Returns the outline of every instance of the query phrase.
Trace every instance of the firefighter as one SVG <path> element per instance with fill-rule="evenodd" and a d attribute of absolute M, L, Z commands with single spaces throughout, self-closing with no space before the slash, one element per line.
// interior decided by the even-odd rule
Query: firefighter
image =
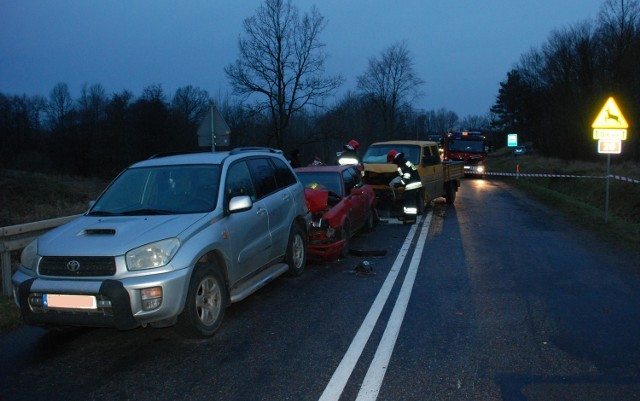
<path fill-rule="evenodd" d="M 404 153 L 391 149 L 387 155 L 387 162 L 395 164 L 397 167 L 398 177 L 394 178 L 389 184 L 392 190 L 396 187 L 404 187 L 404 197 L 403 212 L 405 216 L 412 217 L 422 213 L 422 196 L 421 192 L 422 184 L 419 174 L 415 165 L 410 161 L 405 159 Z"/>
<path fill-rule="evenodd" d="M 289 162 L 292 168 L 296 168 L 302 166 L 299 156 L 300 152 L 299 149 L 295 148 L 297 149 L 292 150 L 289 155 Z"/>
<path fill-rule="evenodd" d="M 353 139 L 343 146 L 343 150 L 335 154 L 338 158 L 338 165 L 359 165 L 360 161 L 357 153 L 360 148 L 360 143 Z"/>

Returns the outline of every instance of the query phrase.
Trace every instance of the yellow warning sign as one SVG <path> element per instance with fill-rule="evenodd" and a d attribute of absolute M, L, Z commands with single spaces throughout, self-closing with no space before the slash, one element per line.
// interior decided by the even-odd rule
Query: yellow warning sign
<path fill-rule="evenodd" d="M 621 112 L 615 101 L 613 97 L 610 97 L 606 102 L 599 114 L 593 123 L 591 128 L 618 129 L 624 129 L 628 128 L 628 124 Z"/>

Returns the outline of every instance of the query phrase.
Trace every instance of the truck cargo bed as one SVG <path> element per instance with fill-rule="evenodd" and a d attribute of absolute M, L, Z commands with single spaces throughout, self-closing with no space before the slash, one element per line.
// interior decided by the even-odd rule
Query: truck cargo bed
<path fill-rule="evenodd" d="M 464 162 L 460 161 L 444 161 L 443 166 L 444 180 L 445 182 L 453 180 L 460 179 L 464 177 Z"/>

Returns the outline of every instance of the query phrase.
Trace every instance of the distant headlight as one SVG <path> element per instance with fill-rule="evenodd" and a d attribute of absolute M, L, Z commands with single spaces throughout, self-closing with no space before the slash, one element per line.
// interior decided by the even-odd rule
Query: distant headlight
<path fill-rule="evenodd" d="M 484 166 L 480 165 L 477 168 L 478 173 L 483 173 L 485 170 Z"/>
<path fill-rule="evenodd" d="M 21 265 L 26 268 L 31 270 L 35 269 L 35 265 L 37 260 L 38 245 L 38 241 L 34 240 L 28 245 L 23 250 L 20 257 Z"/>
<path fill-rule="evenodd" d="M 176 237 L 145 245 L 127 252 L 125 256 L 128 270 L 138 270 L 158 268 L 164 266 L 169 263 L 179 248 L 180 242 Z"/>

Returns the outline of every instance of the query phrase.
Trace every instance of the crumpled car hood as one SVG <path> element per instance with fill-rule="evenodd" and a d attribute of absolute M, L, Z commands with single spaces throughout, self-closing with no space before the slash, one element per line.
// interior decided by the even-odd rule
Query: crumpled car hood
<path fill-rule="evenodd" d="M 325 190 L 319 190 L 305 189 L 304 193 L 308 209 L 312 213 L 318 213 L 323 211 L 328 208 L 328 197 L 329 191 Z"/>

